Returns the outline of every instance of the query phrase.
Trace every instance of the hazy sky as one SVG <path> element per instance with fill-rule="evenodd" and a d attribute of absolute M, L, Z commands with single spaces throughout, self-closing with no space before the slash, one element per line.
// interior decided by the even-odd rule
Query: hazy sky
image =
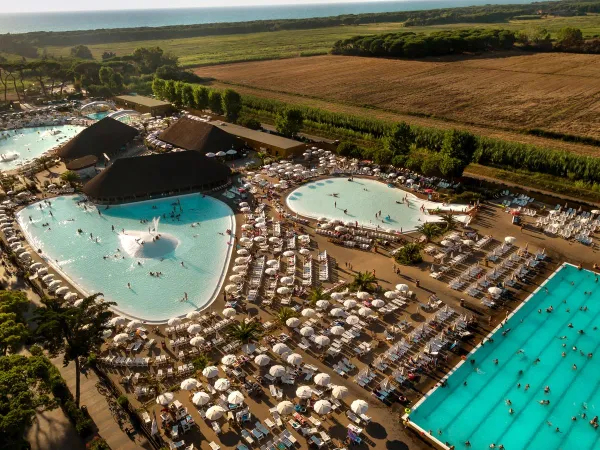
<path fill-rule="evenodd" d="M 324 1 L 312 0 L 173 0 L 166 2 L 162 0 L 129 0 L 125 1 L 119 0 L 59 0 L 55 1 L 39 0 L 23 0 L 12 2 L 5 0 L 0 10 L 1 13 L 21 12 L 64 11 L 89 10 L 145 9 L 158 8 L 214 7 L 237 6 L 293 4 L 319 4 L 328 3 L 379 2 L 383 0 L 328 0 Z"/>

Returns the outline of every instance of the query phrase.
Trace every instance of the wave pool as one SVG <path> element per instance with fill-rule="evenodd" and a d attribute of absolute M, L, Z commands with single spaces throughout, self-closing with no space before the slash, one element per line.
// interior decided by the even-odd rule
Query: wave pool
<path fill-rule="evenodd" d="M 124 314 L 150 322 L 161 322 L 207 306 L 213 301 L 221 287 L 234 240 L 225 231 L 235 229 L 235 219 L 232 211 L 226 204 L 211 197 L 203 197 L 200 193 L 183 196 L 107 207 L 92 205 L 79 196 L 66 196 L 54 198 L 48 204 L 41 202 L 27 206 L 17 214 L 18 221 L 32 246 L 42 250 L 42 256 L 74 284 L 86 295 L 101 292 L 106 299 L 117 303 L 116 309 Z"/>

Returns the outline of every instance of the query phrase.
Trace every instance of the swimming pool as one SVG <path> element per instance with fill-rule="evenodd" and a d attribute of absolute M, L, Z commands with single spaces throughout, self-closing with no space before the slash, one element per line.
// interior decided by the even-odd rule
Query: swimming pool
<path fill-rule="evenodd" d="M 443 206 L 439 203 L 424 201 L 415 196 L 400 189 L 389 187 L 384 183 L 374 180 L 362 178 L 356 178 L 351 183 L 345 178 L 328 178 L 307 183 L 290 193 L 286 200 L 288 207 L 296 213 L 308 217 L 317 218 L 322 217 L 345 221 L 358 221 L 361 225 L 374 227 L 378 225 L 383 228 L 399 231 L 411 231 L 424 222 L 433 222 L 439 220 L 439 216 L 426 214 L 420 210 L 422 205 L 429 209 L 439 208 L 444 209 L 465 210 L 465 205 Z M 410 206 L 401 202 L 405 196 L 409 196 Z M 381 211 L 381 218 L 376 218 L 375 214 Z"/>
<path fill-rule="evenodd" d="M 231 252 L 232 238 L 226 234 L 226 229 L 235 229 L 235 220 L 231 209 L 221 201 L 197 194 L 109 207 L 100 207 L 101 216 L 95 206 L 84 206 L 78 203 L 82 198 L 76 195 L 53 198 L 50 207 L 40 202 L 28 206 L 18 213 L 18 221 L 34 249 L 42 248 L 44 257 L 55 265 L 87 294 L 102 292 L 105 298 L 118 303 L 117 309 L 125 314 L 151 322 L 161 322 L 207 306 L 218 293 Z M 160 216 L 158 228 L 161 238 L 153 243 L 154 232 L 148 237 L 148 230 L 154 228 L 152 219 Z M 151 276 L 150 272 L 163 272 L 161 277 Z M 170 217 L 173 210 L 179 219 Z M 186 292 L 188 301 L 182 301 Z M 141 218 L 149 222 L 140 223 Z"/>
<path fill-rule="evenodd" d="M 507 450 L 530 449 L 600 449 L 600 433 L 588 423 L 593 417 L 600 414 L 600 329 L 600 306 L 598 302 L 600 287 L 593 272 L 580 270 L 571 265 L 563 265 L 493 336 L 494 341 L 478 348 L 447 380 L 447 387 L 435 390 L 420 404 L 416 406 L 410 416 L 411 421 L 443 443 L 448 442 L 460 449 L 468 439 L 473 449 L 488 449 L 490 444 L 503 445 Z M 540 400 L 550 400 L 548 405 L 539 404 Z M 551 305 L 554 309 L 551 313 L 545 312 Z M 549 394 L 543 391 L 547 385 L 550 389 Z"/>
<path fill-rule="evenodd" d="M 83 130 L 85 127 L 69 125 L 59 125 L 55 126 L 51 126 L 24 128 L 0 132 L 0 170 L 11 170 L 40 156 L 52 148 L 63 144 Z"/>
<path fill-rule="evenodd" d="M 86 117 L 96 120 L 100 120 L 106 117 L 112 111 L 100 111 L 92 113 L 86 115 Z"/>

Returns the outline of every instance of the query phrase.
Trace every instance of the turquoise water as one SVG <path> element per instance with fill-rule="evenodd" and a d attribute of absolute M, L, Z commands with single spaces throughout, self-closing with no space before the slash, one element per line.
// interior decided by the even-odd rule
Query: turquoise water
<path fill-rule="evenodd" d="M 88 118 L 96 120 L 100 120 L 106 117 L 110 112 L 111 111 L 99 111 L 97 112 L 91 113 L 86 115 Z"/>
<path fill-rule="evenodd" d="M 574 266 L 564 265 L 545 285 L 547 292 L 542 288 L 493 336 L 494 342 L 479 348 L 470 358 L 475 360 L 473 366 L 469 360 L 448 378 L 448 387 L 438 389 L 411 413 L 411 420 L 443 442 L 448 442 L 461 450 L 468 439 L 474 449 L 488 449 L 490 444 L 503 445 L 507 450 L 530 449 L 600 449 L 600 430 L 596 431 L 588 422 L 600 412 L 600 328 L 600 307 L 599 303 L 600 285 L 595 282 L 595 275 L 588 271 L 578 271 Z M 508 398 L 512 403 L 513 415 L 508 412 L 511 407 L 504 404 Z M 550 405 L 540 405 L 539 400 L 550 400 Z M 544 393 L 544 386 L 550 386 L 550 393 Z M 545 308 L 554 307 L 554 312 L 547 313 Z M 502 331 L 511 329 L 507 336 L 502 336 Z M 525 384 L 530 384 L 530 390 L 524 391 Z M 588 352 L 594 354 L 591 359 L 587 357 Z M 516 354 L 521 348 L 525 354 Z M 494 364 L 494 358 L 499 360 L 498 365 Z M 580 417 L 585 411 L 587 418 Z M 579 310 L 587 306 L 587 311 Z"/>
<path fill-rule="evenodd" d="M 0 166 L 0 170 L 11 170 L 40 156 L 54 147 L 63 144 L 84 129 L 85 127 L 68 125 L 25 128 L 0 132 Z M 3 157 L 10 158 L 16 155 L 16 159 L 6 160 L 1 159 Z"/>
<path fill-rule="evenodd" d="M 439 220 L 439 216 L 429 215 L 420 211 L 420 207 L 424 204 L 426 208 L 442 207 L 444 209 L 452 209 L 441 204 L 421 200 L 409 193 L 410 207 L 404 203 L 398 204 L 408 193 L 396 188 L 390 188 L 384 183 L 375 180 L 355 178 L 353 182 L 349 182 L 345 177 L 320 180 L 308 183 L 293 191 L 287 198 L 287 205 L 293 211 L 304 216 L 316 218 L 323 217 L 345 221 L 358 221 L 360 225 L 375 227 L 379 224 L 380 228 L 407 231 L 412 230 L 424 222 L 431 222 Z M 454 206 L 453 208 L 463 210 L 465 206 Z M 381 219 L 374 216 L 381 210 Z M 335 192 L 338 197 L 332 197 Z"/>
<path fill-rule="evenodd" d="M 87 293 L 103 292 L 105 298 L 118 303 L 117 309 L 123 313 L 149 321 L 162 321 L 207 306 L 219 289 L 224 268 L 228 260 L 231 239 L 225 232 L 235 226 L 232 211 L 226 204 L 213 198 L 194 194 L 112 207 L 107 210 L 100 206 L 101 216 L 96 208 L 78 205 L 79 196 L 63 196 L 51 200 L 51 207 L 38 203 L 30 205 L 18 213 L 18 221 L 35 249 L 41 248 L 46 258 L 58 265 L 63 272 Z M 152 219 L 161 216 L 157 229 L 162 238 L 154 244 L 148 238 L 143 246 L 135 242 L 135 238 L 153 228 Z M 174 207 L 180 215 L 180 221 L 169 216 Z M 149 272 L 160 272 L 164 275 L 157 277 L 150 276 Z M 182 212 L 172 203 L 181 201 Z M 188 301 L 179 301 L 188 293 Z M 141 218 L 151 222 L 140 223 Z M 122 229 L 126 230 L 126 236 L 121 233 Z"/>

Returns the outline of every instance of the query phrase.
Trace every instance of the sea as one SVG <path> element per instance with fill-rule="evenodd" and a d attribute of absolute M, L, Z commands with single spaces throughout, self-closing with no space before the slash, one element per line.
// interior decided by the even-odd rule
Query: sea
<path fill-rule="evenodd" d="M 425 0 L 421 1 L 407 0 L 405 1 L 393 1 L 346 3 L 325 3 L 286 5 L 219 7 L 168 9 L 149 9 L 98 11 L 16 13 L 0 13 L 0 34 L 11 33 L 22 33 L 38 31 L 60 31 L 167 26 L 172 25 L 183 25 L 280 19 L 296 19 L 354 14 L 422 10 L 492 4 L 528 4 L 531 0 Z"/>

